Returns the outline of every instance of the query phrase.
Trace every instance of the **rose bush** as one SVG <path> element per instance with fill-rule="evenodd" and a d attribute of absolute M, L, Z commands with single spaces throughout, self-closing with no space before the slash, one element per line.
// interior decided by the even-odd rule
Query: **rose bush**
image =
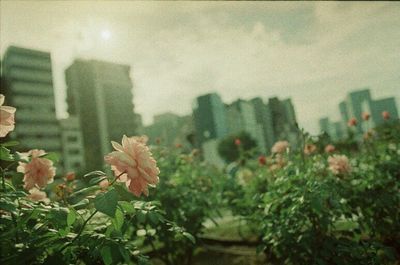
<path fill-rule="evenodd" d="M 355 149 L 327 148 L 323 138 L 304 136 L 304 147 L 308 141 L 315 142 L 315 146 L 320 146 L 319 151 L 314 148 L 313 152 L 303 152 L 306 148 L 291 149 L 286 153 L 282 153 L 287 147 L 278 149 L 282 152 L 266 157 L 266 165 L 257 163 L 257 158 L 242 163 L 240 167 L 245 167 L 253 172 L 253 176 L 245 186 L 238 179 L 233 186 L 231 205 L 233 213 L 243 217 L 259 239 L 259 250 L 264 251 L 270 261 L 275 264 L 394 264 L 400 257 L 400 206 L 400 138 L 398 133 L 400 126 L 399 122 L 387 123 L 376 129 L 375 136 L 363 142 Z M 278 167 L 270 167 L 277 164 L 277 156 L 288 162 Z M 279 143 L 274 147 L 283 145 Z"/>
<path fill-rule="evenodd" d="M 135 182 L 136 178 L 149 178 L 149 174 L 153 174 L 148 182 L 154 184 L 159 172 L 154 160 L 146 148 L 145 143 L 133 143 L 136 139 L 124 137 L 121 149 L 129 153 L 129 161 L 124 155 L 120 156 L 112 153 L 106 156 L 106 160 L 116 166 L 114 172 L 119 175 L 111 177 L 100 171 L 91 172 L 83 176 L 71 177 L 69 173 L 64 179 L 56 179 L 57 184 L 50 187 L 57 169 L 53 166 L 57 156 L 48 154 L 41 150 L 32 150 L 26 154 L 14 153 L 10 149 L 17 142 L 5 142 L 0 146 L 2 164 L 1 171 L 2 176 L 0 206 L 1 264 L 100 264 L 148 264 L 151 252 L 156 250 L 153 243 L 170 238 L 182 244 L 191 244 L 192 236 L 182 228 L 167 219 L 158 202 L 139 200 L 135 197 L 140 195 L 139 191 L 146 193 L 148 189 L 140 182 Z M 126 171 L 131 181 L 126 189 L 118 180 Z M 125 163 L 136 166 L 137 171 L 132 171 L 130 167 L 119 167 Z"/>

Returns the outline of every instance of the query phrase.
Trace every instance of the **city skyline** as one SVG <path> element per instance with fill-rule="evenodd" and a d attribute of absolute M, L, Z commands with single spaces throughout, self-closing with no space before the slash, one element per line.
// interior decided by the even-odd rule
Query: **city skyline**
<path fill-rule="evenodd" d="M 236 98 L 249 99 L 258 96 L 265 100 L 274 96 L 292 98 L 300 125 L 312 132 L 318 132 L 318 121 L 321 116 L 339 117 L 336 106 L 347 92 L 369 86 L 374 97 L 396 96 L 397 107 L 400 101 L 400 78 L 398 74 L 400 67 L 400 39 L 396 30 L 400 25 L 400 19 L 396 15 L 400 9 L 399 3 L 181 3 L 141 3 L 121 2 L 71 3 L 60 1 L 56 3 L 44 2 L 17 2 L 1 1 L 1 54 L 11 44 L 52 52 L 57 114 L 58 118 L 64 118 L 66 112 L 64 70 L 76 58 L 88 58 L 126 64 L 132 66 L 131 77 L 134 83 L 133 87 L 135 110 L 143 116 L 144 124 L 150 124 L 153 116 L 168 111 L 182 115 L 191 113 L 193 99 L 199 95 L 215 91 L 219 93 L 224 102 L 233 102 Z"/>

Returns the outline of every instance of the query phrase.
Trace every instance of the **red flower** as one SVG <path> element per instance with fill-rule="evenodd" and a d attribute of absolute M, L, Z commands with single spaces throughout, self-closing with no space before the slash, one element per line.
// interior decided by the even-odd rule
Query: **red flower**
<path fill-rule="evenodd" d="M 66 180 L 69 181 L 73 181 L 75 178 L 75 173 L 73 172 L 68 172 L 66 176 Z"/>
<path fill-rule="evenodd" d="M 260 157 L 259 155 L 258 161 L 260 165 L 266 165 L 266 157 L 262 155 Z"/>
<path fill-rule="evenodd" d="M 352 126 L 356 126 L 357 125 L 357 121 L 356 118 L 351 118 L 348 122 L 348 126 L 351 127 Z"/>
<path fill-rule="evenodd" d="M 237 138 L 237 140 L 236 138 L 234 142 L 236 146 L 240 146 L 241 144 L 241 140 Z"/>

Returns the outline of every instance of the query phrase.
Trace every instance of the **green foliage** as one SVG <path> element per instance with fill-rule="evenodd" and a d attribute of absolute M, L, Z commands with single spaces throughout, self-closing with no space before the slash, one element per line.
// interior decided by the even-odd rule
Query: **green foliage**
<path fill-rule="evenodd" d="M 223 159 L 227 162 L 232 162 L 238 160 L 240 156 L 251 157 L 252 153 L 257 146 L 256 141 L 246 132 L 241 132 L 240 134 L 228 136 L 221 140 L 218 146 L 218 152 Z M 240 144 L 236 144 L 235 142 L 237 139 L 240 140 Z"/>
<path fill-rule="evenodd" d="M 0 264 L 144 264 L 151 264 L 146 254 L 154 247 L 155 242 L 182 242 L 181 244 L 193 241 L 193 237 L 183 228 L 165 218 L 165 211 L 160 210 L 160 204 L 156 202 L 150 202 L 138 201 L 126 188 L 124 184 L 113 182 L 111 187 L 103 190 L 97 183 L 107 178 L 105 173 L 100 171 L 91 172 L 80 178 L 70 181 L 56 180 L 58 185 L 49 186 L 46 192 L 52 200 L 48 202 L 34 202 L 22 188 L 22 175 L 15 173 L 16 163 L 21 160 L 20 156 L 8 149 L 17 143 L 7 143 L 1 146 L 1 158 L 5 166 L 1 168 L 2 180 L 0 202 L 0 234 L 2 239 L 0 243 Z M 52 154 L 45 154 L 45 158 L 57 161 L 57 157 Z"/>
<path fill-rule="evenodd" d="M 400 183 L 400 143 L 398 133 L 400 124 L 388 124 L 376 130 L 374 136 L 353 148 L 345 148 L 344 152 L 350 155 L 351 173 L 335 175 L 329 170 L 327 163 L 328 155 L 323 153 L 306 155 L 295 152 L 283 155 L 283 159 L 287 161 L 284 167 L 273 171 L 268 165 L 262 166 L 250 160 L 238 170 L 230 190 L 226 189 L 225 194 L 233 194 L 229 201 L 233 212 L 243 217 L 258 235 L 261 243 L 259 249 L 264 252 L 273 264 L 392 264 L 400 258 Z M 252 173 L 247 183 L 241 183 L 237 176 L 246 169 Z M 313 139 L 321 151 L 328 142 L 325 136 L 320 139 Z M 355 143 L 350 138 L 350 145 L 341 141 L 342 146 L 351 146 Z M 266 161 L 274 161 L 274 157 L 268 157 Z"/>
<path fill-rule="evenodd" d="M 154 147 L 152 151 L 160 169 L 160 182 L 156 188 L 151 188 L 149 197 L 139 199 L 127 190 L 126 186 L 101 171 L 95 171 L 71 180 L 55 179 L 55 183 L 44 189 L 50 200 L 37 202 L 32 200 L 23 188 L 23 174 L 15 172 L 18 162 L 23 160 L 19 154 L 12 151 L 17 142 L 4 143 L 0 146 L 1 170 L 0 221 L 0 264 L 151 264 L 151 257 L 157 257 L 167 264 L 193 264 L 193 255 L 200 244 L 205 222 L 221 216 L 220 210 L 229 211 L 247 225 L 247 230 L 258 238 L 259 244 L 258 250 L 264 252 L 271 264 L 393 264 L 400 259 L 400 148 L 400 123 L 385 123 L 363 141 L 354 136 L 338 143 L 332 143 L 328 136 L 313 137 L 303 133 L 303 143 L 313 143 L 317 146 L 316 153 L 307 155 L 293 148 L 288 153 L 269 155 L 261 164 L 254 155 L 255 142 L 247 135 L 233 136 L 224 140 L 220 146 L 227 153 L 226 161 L 235 161 L 235 169 L 226 174 L 201 161 L 197 151 L 187 154 L 179 148 L 173 149 Z M 330 169 L 327 161 L 330 155 L 322 152 L 327 144 L 335 144 L 337 154 L 346 154 L 352 171 L 335 175 Z M 110 181 L 110 187 L 100 187 L 99 183 L 106 179 Z M 45 158 L 58 160 L 54 154 L 46 154 Z M 235 145 L 235 139 L 240 139 L 240 145 Z"/>
<path fill-rule="evenodd" d="M 170 238 L 164 231 L 160 231 L 159 235 L 165 244 L 159 256 L 166 264 L 191 264 L 191 260 L 197 239 L 197 237 L 202 233 L 204 221 L 218 214 L 218 208 L 222 203 L 220 191 L 225 178 L 218 170 L 202 162 L 196 151 L 189 154 L 182 153 L 181 149 L 177 148 L 172 152 L 160 147 L 154 151 L 161 172 L 160 177 L 160 182 L 150 198 L 159 201 L 163 210 L 165 211 L 166 217 L 185 229 L 187 231 L 182 234 L 183 238 L 179 237 L 174 239 Z M 185 239 L 184 241 L 176 239 Z"/>

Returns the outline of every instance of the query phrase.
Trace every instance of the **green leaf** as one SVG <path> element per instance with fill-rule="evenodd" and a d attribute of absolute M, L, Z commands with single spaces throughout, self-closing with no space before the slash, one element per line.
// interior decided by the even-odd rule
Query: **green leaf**
<path fill-rule="evenodd" d="M 19 143 L 18 141 L 7 141 L 9 142 L 2 143 L 1 146 L 8 147 L 12 147 L 20 144 Z"/>
<path fill-rule="evenodd" d="M 48 153 L 42 157 L 50 160 L 54 163 L 57 163 L 60 159 L 60 158 L 59 154 L 58 154 L 54 152 L 49 152 L 51 153 Z"/>
<path fill-rule="evenodd" d="M 83 208 L 87 208 L 85 207 L 89 204 L 89 200 L 88 199 L 84 199 L 82 200 L 77 203 L 71 206 L 75 209 L 78 210 L 79 210 Z"/>
<path fill-rule="evenodd" d="M 103 180 L 108 178 L 104 175 L 104 176 L 93 177 L 91 180 L 90 178 L 89 185 L 93 186 L 91 185 L 96 185 L 102 181 Z"/>
<path fill-rule="evenodd" d="M 111 250 L 109 246 L 105 246 L 101 249 L 100 253 L 103 259 L 105 265 L 113 264 L 112 263 L 112 255 Z"/>
<path fill-rule="evenodd" d="M 71 209 L 70 210 L 67 216 L 67 226 L 71 226 L 74 223 L 76 219 L 76 215 L 75 210 Z"/>
<path fill-rule="evenodd" d="M 157 225 L 159 222 L 159 217 L 158 219 L 159 215 L 158 214 L 153 212 L 149 212 L 148 215 L 151 222 L 155 225 Z"/>
<path fill-rule="evenodd" d="M 0 200 L 0 209 L 6 211 L 11 212 L 15 210 L 16 210 L 16 205 L 13 203 L 9 201 L 2 198 Z"/>
<path fill-rule="evenodd" d="M 112 221 L 112 222 L 114 226 L 116 231 L 120 231 L 124 222 L 124 216 L 123 212 L 119 209 L 117 208 L 116 212 L 115 213 L 115 217 Z"/>
<path fill-rule="evenodd" d="M 97 210 L 114 218 L 117 207 L 118 199 L 118 195 L 115 189 L 111 189 L 106 192 L 101 192 L 103 193 L 98 194 L 94 200 L 94 205 Z"/>
<path fill-rule="evenodd" d="M 144 211 L 138 211 L 136 215 L 137 219 L 139 223 L 144 223 L 146 220 L 146 215 L 142 212 Z"/>
<path fill-rule="evenodd" d="M 190 240 L 194 245 L 196 242 L 195 238 L 189 233 L 187 232 L 183 232 L 183 236 Z"/>
<path fill-rule="evenodd" d="M 119 200 L 122 201 L 131 201 L 136 199 L 132 193 L 128 191 L 127 190 L 124 186 L 126 185 L 116 184 L 118 185 L 114 185 L 117 192 L 118 192 Z"/>
<path fill-rule="evenodd" d="M 10 150 L 2 146 L 0 146 L 0 159 L 6 161 L 14 161 L 14 159 L 12 155 L 10 154 Z"/>
<path fill-rule="evenodd" d="M 93 175 L 98 176 L 105 176 L 106 174 L 104 172 L 100 171 L 93 171 L 91 172 L 90 172 L 84 175 L 84 177 L 93 176 Z"/>
<path fill-rule="evenodd" d="M 124 211 L 129 214 L 132 213 L 136 212 L 135 211 L 134 205 L 130 202 L 124 201 L 120 201 L 119 204 L 123 210 Z"/>

